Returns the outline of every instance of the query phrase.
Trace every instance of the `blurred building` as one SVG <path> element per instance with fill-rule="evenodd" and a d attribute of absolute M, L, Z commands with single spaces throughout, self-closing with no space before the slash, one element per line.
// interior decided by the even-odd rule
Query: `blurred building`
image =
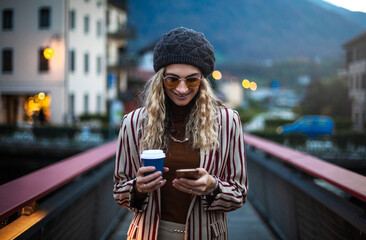
<path fill-rule="evenodd" d="M 155 45 L 157 41 L 155 41 L 140 49 L 136 54 L 136 66 L 129 69 L 128 74 L 128 88 L 127 92 L 120 92 L 120 99 L 124 100 L 125 112 L 129 112 L 135 109 L 140 106 L 141 94 L 144 86 L 148 80 L 152 78 L 155 73 L 153 67 L 153 52 Z"/>
<path fill-rule="evenodd" d="M 124 58 L 126 39 L 129 35 L 126 25 L 126 1 L 88 0 L 35 0 L 31 1 L 13 0 L 1 0 L 0 5 L 1 16 L 0 21 L 1 30 L 0 45 L 1 52 L 0 91 L 0 119 L 2 124 L 7 124 L 27 122 L 32 123 L 39 116 L 41 109 L 47 121 L 56 124 L 71 122 L 83 114 L 106 114 L 111 104 L 118 96 L 118 91 L 127 89 L 126 57 Z M 44 50 L 50 48 L 45 56 Z"/>
<path fill-rule="evenodd" d="M 121 111 L 128 112 L 130 102 L 134 100 L 134 96 L 131 92 L 131 84 L 129 84 L 128 70 L 136 65 L 136 57 L 127 53 L 127 40 L 135 37 L 135 30 L 127 24 L 127 0 L 108 0 L 108 8 L 106 14 L 107 38 L 107 67 L 108 75 L 107 79 L 108 97 L 108 107 L 111 121 L 119 125 L 122 117 Z"/>
<path fill-rule="evenodd" d="M 239 107 L 242 103 L 244 96 L 244 90 L 242 86 L 239 82 L 240 81 L 229 81 L 221 80 L 223 81 L 218 81 L 219 89 L 220 93 L 221 93 L 225 96 L 223 100 L 227 106 L 234 109 L 235 108 Z"/>
<path fill-rule="evenodd" d="M 365 32 L 349 40 L 342 45 L 346 52 L 347 74 L 349 95 L 351 99 L 352 103 L 351 110 L 352 118 L 354 126 L 354 130 L 359 131 L 363 131 L 365 127 L 364 125 L 366 121 L 366 32 Z"/>

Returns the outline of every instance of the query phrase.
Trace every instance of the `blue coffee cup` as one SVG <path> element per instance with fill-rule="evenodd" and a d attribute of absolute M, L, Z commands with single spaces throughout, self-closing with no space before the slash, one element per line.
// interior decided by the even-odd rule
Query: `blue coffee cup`
<path fill-rule="evenodd" d="M 140 157 L 141 157 L 143 164 L 143 166 L 154 166 L 156 170 L 153 172 L 151 172 L 144 175 L 147 175 L 151 174 L 153 173 L 160 170 L 163 176 L 163 170 L 164 164 L 165 154 L 162 150 L 158 149 L 152 149 L 150 150 L 144 150 L 142 153 Z"/>

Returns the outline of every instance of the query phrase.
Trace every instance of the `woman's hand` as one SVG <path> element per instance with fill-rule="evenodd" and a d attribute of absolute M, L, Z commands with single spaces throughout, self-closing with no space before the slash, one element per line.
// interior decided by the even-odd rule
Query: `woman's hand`
<path fill-rule="evenodd" d="M 212 188 L 216 185 L 216 179 L 212 176 L 203 168 L 197 168 L 199 171 L 199 178 L 195 180 L 193 180 L 185 178 L 174 179 L 172 183 L 173 183 L 173 186 L 179 190 L 190 194 L 201 195 Z"/>
<path fill-rule="evenodd" d="M 146 166 L 148 167 L 140 167 L 137 173 L 135 189 L 138 192 L 143 194 L 152 192 L 157 189 L 161 187 L 166 183 L 166 179 L 163 179 L 161 175 L 162 175 L 161 171 L 158 171 L 146 176 L 143 174 L 155 171 L 155 167 L 151 166 Z M 170 168 L 164 167 L 164 172 L 168 172 Z"/>

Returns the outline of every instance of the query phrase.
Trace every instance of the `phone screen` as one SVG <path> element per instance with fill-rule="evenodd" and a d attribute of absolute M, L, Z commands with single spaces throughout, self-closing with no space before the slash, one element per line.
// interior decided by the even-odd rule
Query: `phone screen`
<path fill-rule="evenodd" d="M 176 170 L 176 177 L 179 178 L 180 178 L 197 179 L 198 177 L 198 170 L 196 169 L 180 169 Z"/>

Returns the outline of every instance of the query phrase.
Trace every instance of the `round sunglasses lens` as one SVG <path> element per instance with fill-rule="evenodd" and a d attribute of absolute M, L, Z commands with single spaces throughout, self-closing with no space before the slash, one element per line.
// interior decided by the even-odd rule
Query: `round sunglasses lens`
<path fill-rule="evenodd" d="M 186 85 L 189 87 L 196 87 L 200 85 L 200 79 L 198 78 L 188 78 L 190 79 L 186 79 Z"/>
<path fill-rule="evenodd" d="M 164 78 L 164 83 L 165 81 L 166 86 L 174 88 L 178 86 L 180 82 L 180 78 L 168 76 Z M 185 83 L 187 87 L 196 87 L 200 85 L 200 83 L 201 79 L 199 78 L 194 77 L 192 78 L 185 79 Z"/>
<path fill-rule="evenodd" d="M 164 80 L 166 85 L 169 87 L 177 87 L 179 83 L 179 79 L 178 78 L 170 77 L 166 77 Z"/>

